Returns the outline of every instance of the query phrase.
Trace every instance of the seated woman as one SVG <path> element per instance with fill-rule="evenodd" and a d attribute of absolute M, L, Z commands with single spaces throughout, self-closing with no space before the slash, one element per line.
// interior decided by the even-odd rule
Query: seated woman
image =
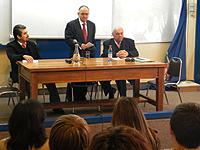
<path fill-rule="evenodd" d="M 160 141 L 157 136 L 155 130 L 149 128 L 146 122 L 146 120 L 142 112 L 138 107 L 137 102 L 138 101 L 133 98 L 125 97 L 121 97 L 117 102 L 114 108 L 113 112 L 112 121 L 112 125 L 115 126 L 122 125 L 126 125 L 135 128 L 139 131 L 140 131 L 143 136 L 146 137 L 147 140 L 151 146 L 153 150 L 157 150 L 160 149 Z"/>
<path fill-rule="evenodd" d="M 145 138 L 140 132 L 133 128 L 126 126 L 116 126 L 118 127 L 110 128 L 108 129 L 95 135 L 92 140 L 89 150 L 150 150 L 148 143 Z"/>
<path fill-rule="evenodd" d="M 50 150 L 85 150 L 88 148 L 89 142 L 89 134 L 87 125 L 86 121 L 82 118 L 76 115 L 71 115 L 73 114 L 69 115 L 64 115 L 59 117 L 56 121 L 52 127 L 50 134 L 49 141 Z"/>
<path fill-rule="evenodd" d="M 49 150 L 48 140 L 46 135 L 45 133 L 45 129 L 43 126 L 43 122 L 45 118 L 45 114 L 42 106 L 38 101 L 34 100 L 22 100 L 15 106 L 9 119 L 8 126 L 10 137 L 7 138 L 0 141 L 0 150 Z"/>

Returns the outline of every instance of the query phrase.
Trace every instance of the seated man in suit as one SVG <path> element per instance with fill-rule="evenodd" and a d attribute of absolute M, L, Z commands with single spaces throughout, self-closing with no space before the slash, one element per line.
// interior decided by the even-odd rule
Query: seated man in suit
<path fill-rule="evenodd" d="M 18 83 L 18 65 L 15 63 L 18 61 L 26 60 L 28 64 L 29 63 L 33 63 L 33 60 L 36 59 L 41 59 L 38 52 L 38 48 L 34 42 L 29 41 L 29 36 L 27 31 L 26 26 L 18 24 L 20 25 L 16 25 L 13 29 L 14 40 L 8 43 L 6 52 L 11 64 L 12 71 L 11 72 L 11 77 L 13 81 L 13 83 Z M 52 84 L 46 84 L 48 90 L 50 95 L 50 102 L 52 103 L 56 103 L 60 102 L 60 98 L 58 92 L 54 83 L 50 83 Z M 52 110 L 56 113 L 63 113 L 65 112 L 61 109 L 54 109 Z M 26 84 L 29 85 L 25 87 L 27 87 L 28 96 L 30 96 L 30 90 L 29 86 L 31 85 Z"/>
<path fill-rule="evenodd" d="M 88 20 L 89 14 L 89 9 L 87 6 L 83 5 L 78 10 L 78 18 L 69 22 L 66 27 L 65 30 L 65 38 L 68 45 L 70 46 L 71 50 L 71 55 L 72 57 L 75 48 L 75 44 L 79 43 L 79 48 L 81 58 L 86 56 L 86 51 L 89 51 L 90 53 L 90 57 L 95 57 L 96 49 L 94 45 L 95 43 L 95 31 L 96 31 L 94 23 Z M 84 101 L 86 100 L 87 88 L 83 86 L 89 84 L 87 83 L 80 82 L 78 83 L 72 83 L 76 86 L 73 89 L 74 101 Z M 71 88 L 68 84 L 67 91 L 67 95 L 66 100 L 67 98 L 70 102 L 71 100 Z M 82 87 L 78 86 L 81 85 Z"/>
<path fill-rule="evenodd" d="M 115 57 L 123 58 L 128 57 L 135 57 L 139 56 L 139 54 L 135 46 L 134 40 L 127 38 L 124 37 L 124 32 L 122 27 L 115 27 L 112 33 L 113 37 L 114 38 L 104 41 L 103 46 L 103 52 L 102 57 L 107 57 L 108 55 L 108 51 L 109 45 L 112 45 L 112 56 Z M 106 96 L 109 92 L 109 99 L 114 98 L 114 94 L 115 90 L 111 87 L 110 82 L 111 81 L 101 81 L 101 84 L 105 94 Z M 117 87 L 121 96 L 126 96 L 126 80 L 116 80 Z M 129 81 L 133 86 L 134 81 L 135 80 L 129 80 Z"/>

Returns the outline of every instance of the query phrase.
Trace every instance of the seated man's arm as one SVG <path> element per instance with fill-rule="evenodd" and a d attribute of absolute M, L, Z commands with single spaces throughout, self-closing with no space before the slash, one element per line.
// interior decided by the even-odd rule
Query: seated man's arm
<path fill-rule="evenodd" d="M 37 46 L 33 42 L 29 42 L 31 47 L 32 47 L 33 53 L 32 51 L 33 56 L 28 55 L 24 55 L 24 53 L 20 52 L 19 51 L 15 46 L 16 45 L 12 45 L 12 43 L 8 43 L 7 45 L 6 52 L 8 57 L 11 62 L 15 62 L 19 61 L 26 60 L 29 62 L 31 62 L 35 59 L 40 59 L 39 52 L 38 52 L 39 50 Z"/>
<path fill-rule="evenodd" d="M 129 53 L 128 57 L 138 57 L 139 55 L 139 53 L 135 46 L 135 44 L 134 40 L 130 39 L 128 45 L 129 45 L 129 49 L 128 53 Z"/>
<path fill-rule="evenodd" d="M 8 57 L 11 62 L 14 62 L 21 61 L 25 58 L 23 58 L 23 54 L 17 54 L 15 51 L 15 49 L 12 45 L 8 44 L 7 44 L 6 52 Z"/>

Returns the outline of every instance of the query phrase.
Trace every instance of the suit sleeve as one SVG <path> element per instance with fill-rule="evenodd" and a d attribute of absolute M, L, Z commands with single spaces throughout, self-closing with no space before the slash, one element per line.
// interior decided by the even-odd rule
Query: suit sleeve
<path fill-rule="evenodd" d="M 94 28 L 93 35 L 92 39 L 93 39 L 92 43 L 94 44 L 95 43 L 95 39 L 96 27 L 94 23 Z"/>
<path fill-rule="evenodd" d="M 104 41 L 103 44 L 103 52 L 101 56 L 102 57 L 108 57 L 108 53 L 109 43 L 108 45 L 109 42 L 108 41 Z"/>
<path fill-rule="evenodd" d="M 90 51 L 92 59 L 93 58 L 95 58 L 96 52 L 96 47 L 94 46 L 88 49 Z M 92 41 L 91 41 L 94 45 L 95 43 L 95 35 L 96 31 L 95 24 L 93 24 L 92 35 Z"/>
<path fill-rule="evenodd" d="M 74 33 L 73 32 L 74 28 L 73 30 L 73 25 L 70 23 L 68 23 L 65 29 L 65 39 L 67 43 L 70 47 L 73 47 L 74 46 L 73 41 Z"/>
<path fill-rule="evenodd" d="M 129 39 L 131 40 L 129 40 L 129 45 L 130 51 L 127 53 L 129 53 L 128 57 L 135 57 L 139 56 L 139 54 L 135 46 L 135 44 L 134 40 Z"/>
<path fill-rule="evenodd" d="M 10 44 L 7 44 L 6 52 L 8 57 L 11 62 L 15 62 L 23 60 L 23 54 L 18 54 L 15 52 L 15 48 Z"/>

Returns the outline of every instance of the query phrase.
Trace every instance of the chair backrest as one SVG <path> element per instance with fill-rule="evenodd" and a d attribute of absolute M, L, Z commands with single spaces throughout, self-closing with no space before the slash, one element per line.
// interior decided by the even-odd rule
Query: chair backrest
<path fill-rule="evenodd" d="M 170 80 L 174 77 L 176 77 L 176 82 L 179 83 L 181 79 L 182 64 L 182 60 L 180 58 L 176 57 L 172 57 L 169 62 L 167 73 L 168 77 L 169 76 L 168 80 Z"/>

